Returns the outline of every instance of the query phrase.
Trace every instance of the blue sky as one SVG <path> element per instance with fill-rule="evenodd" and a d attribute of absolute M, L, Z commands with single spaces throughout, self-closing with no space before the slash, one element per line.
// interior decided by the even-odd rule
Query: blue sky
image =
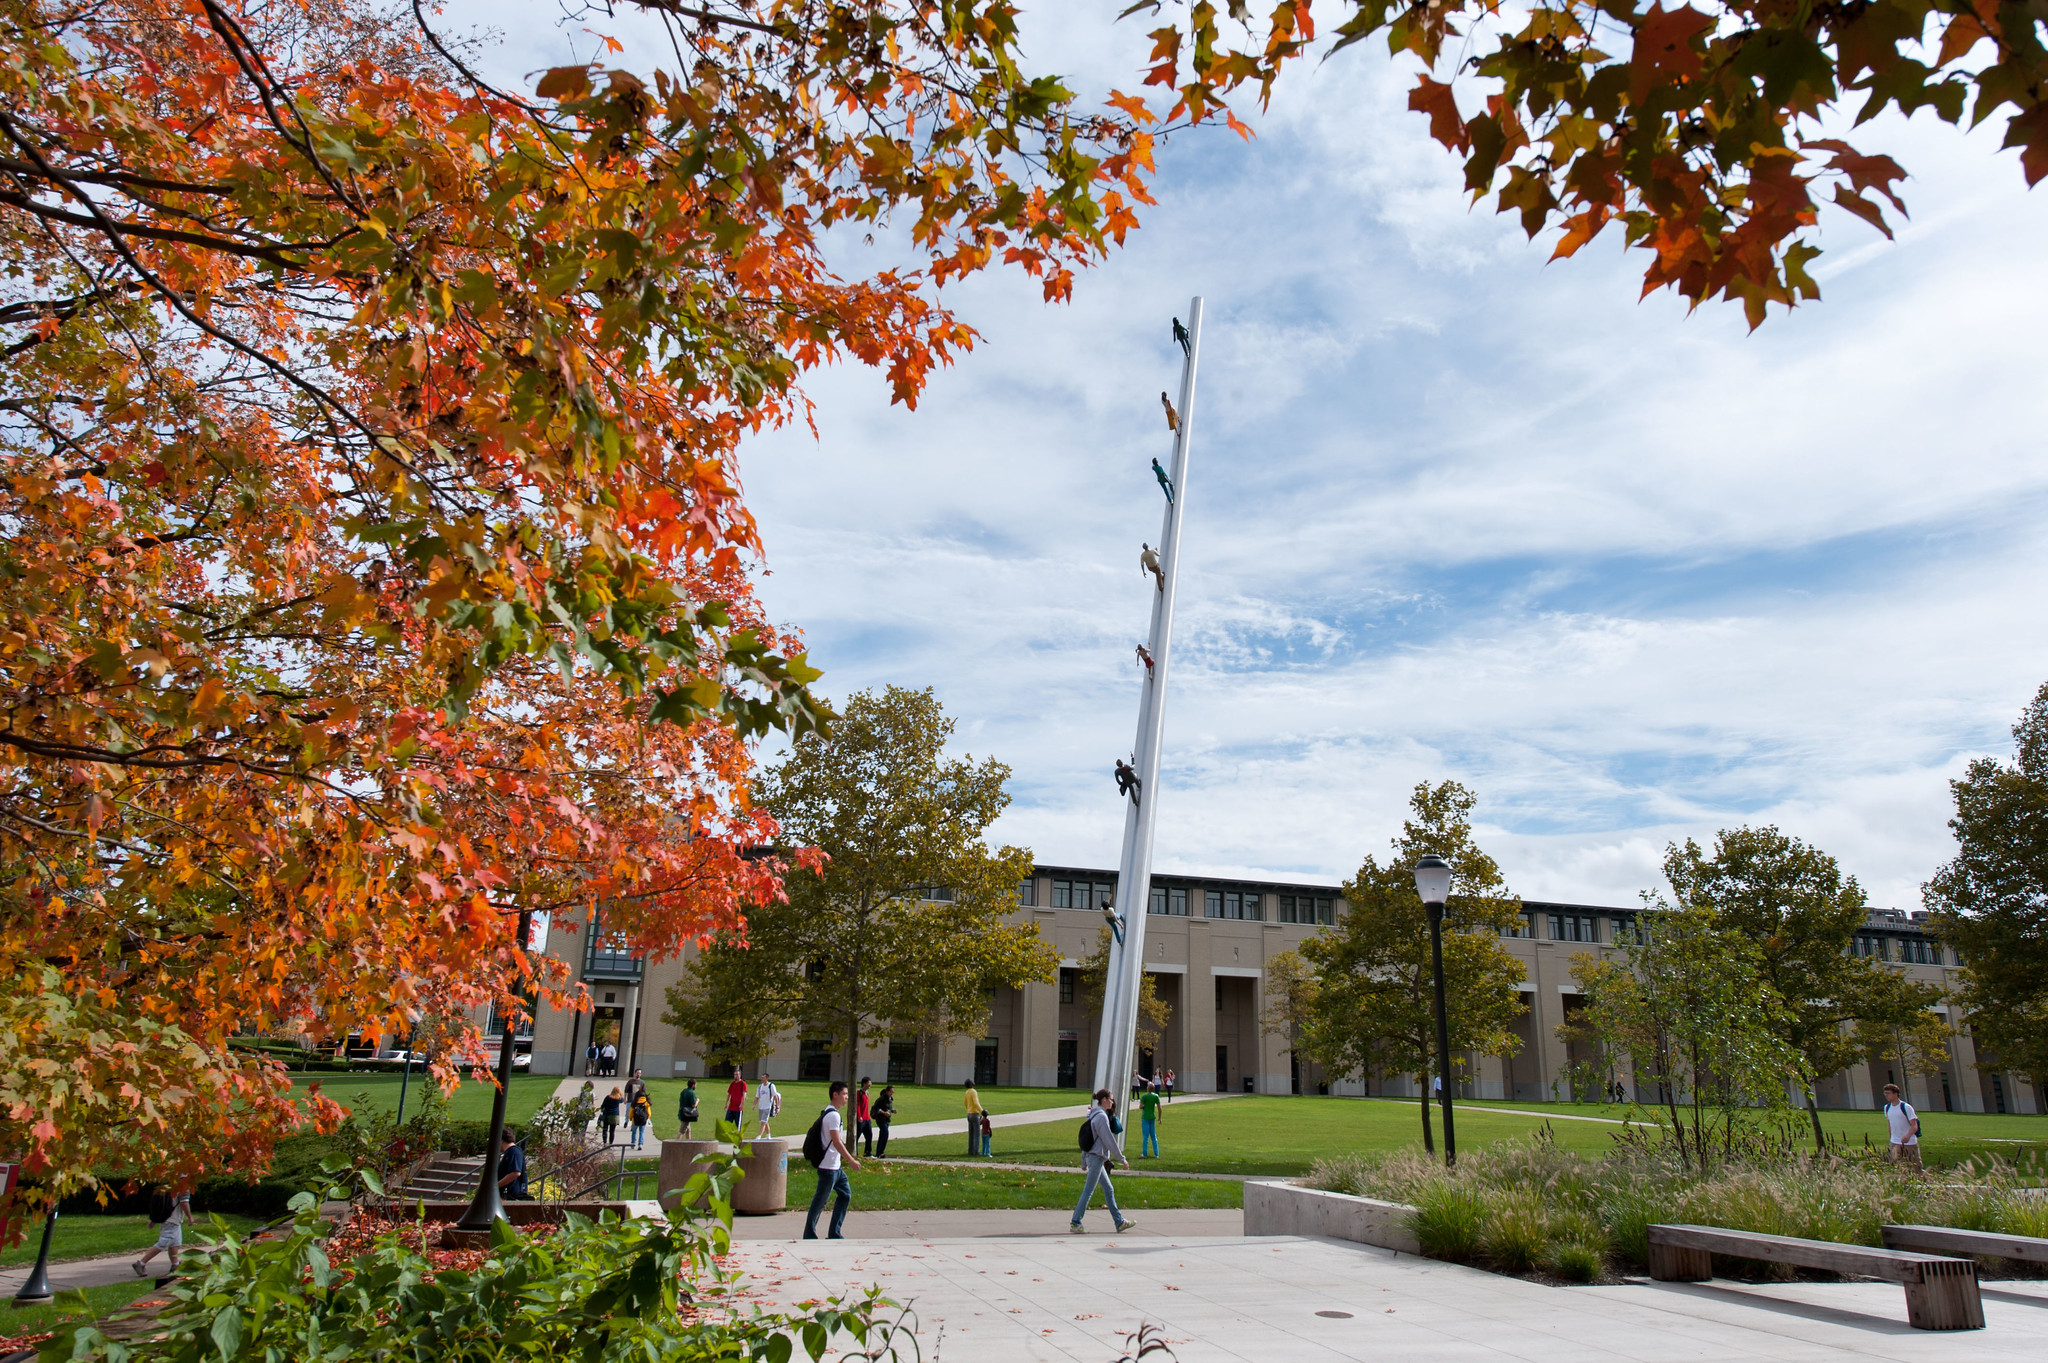
<path fill-rule="evenodd" d="M 2048 195 L 2030 195 L 1995 134 L 1883 119 L 1858 137 L 1906 163 L 1912 222 L 1889 244 L 1853 218 L 1824 221 L 1823 299 L 1748 334 L 1738 308 L 1638 296 L 1642 262 L 1606 241 L 1556 265 L 1508 219 L 1465 206 L 1459 166 L 1404 108 L 1407 75 L 1368 43 L 1297 74 L 1245 144 L 1225 132 L 1178 137 L 1161 152 L 1158 204 L 1129 246 L 1081 279 L 1071 305 L 1045 306 L 1033 281 L 989 275 L 943 295 L 985 340 L 907 413 L 874 372 L 842 367 L 815 377 L 819 430 L 756 440 L 742 470 L 768 546 L 765 600 L 805 633 L 830 695 L 892 683 L 935 687 L 959 725 L 959 749 L 1010 763 L 1016 800 L 996 832 L 1050 863 L 1113 865 L 1122 816 L 1109 765 L 1131 747 L 1148 594 L 1135 557 L 1160 524 L 1149 460 L 1170 450 L 1156 395 L 1178 381 L 1168 322 L 1199 292 L 1208 309 L 1157 837 L 1161 870 L 1337 880 L 1389 840 L 1416 781 L 1456 777 L 1479 793 L 1482 840 L 1524 895 L 1622 904 L 1655 887 L 1664 844 L 1739 823 L 1772 822 L 1833 852 L 1882 905 L 1918 908 L 1918 886 L 1949 853 L 1947 784 L 1974 755 L 2007 753 L 2009 724 L 2048 672 L 2041 594 L 2048 474 L 2039 455 L 2048 401 L 2038 362 Z M 1067 4 L 1028 11 L 1031 50 L 1090 90 L 1132 84 L 1147 45 L 1111 8 Z M 533 70 L 589 43 L 536 6 L 528 23 L 491 12 L 508 37 L 501 69 Z M 843 267 L 871 263 L 849 241 Z"/>

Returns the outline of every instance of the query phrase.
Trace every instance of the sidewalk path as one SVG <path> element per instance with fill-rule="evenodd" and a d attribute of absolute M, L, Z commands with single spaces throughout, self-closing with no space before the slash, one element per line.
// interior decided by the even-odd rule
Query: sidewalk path
<path fill-rule="evenodd" d="M 128 1282 L 145 1282 L 157 1277 L 168 1277 L 165 1258 L 161 1253 L 151 1262 L 149 1278 L 138 1278 L 129 1267 L 141 1255 L 142 1249 L 114 1255 L 52 1263 L 48 1270 L 50 1283 L 56 1292 Z M 32 1264 L 0 1270 L 0 1297 L 11 1300 L 32 1271 Z"/>
<path fill-rule="evenodd" d="M 888 1157 L 883 1157 L 881 1162 L 888 1165 L 924 1165 L 951 1168 L 1052 1173 L 1080 1177 L 1084 1171 L 1077 1166 L 1012 1163 L 977 1158 L 952 1160 Z M 1201 1172 L 1178 1172 L 1135 1168 L 1112 1170 L 1115 1181 L 1134 1178 L 1179 1179 L 1238 1182 L 1288 1182 L 1293 1176 L 1286 1175 L 1241 1175 Z"/>
<path fill-rule="evenodd" d="M 1873 1359 L 1915 1363 L 2040 1363 L 2048 1282 L 2000 1282 L 1986 1287 L 1984 1331 L 1929 1332 L 1909 1328 L 1901 1289 L 1892 1283 L 1649 1283 L 1587 1288 L 1559 1288 L 1341 1241 L 1290 1237 L 1226 1238 L 1143 1234 L 1171 1214 L 1135 1212 L 1140 1227 L 1129 1235 L 1017 1235 L 999 1238 L 738 1243 L 730 1262 L 748 1275 L 748 1298 L 765 1306 L 857 1293 L 872 1283 L 913 1311 L 922 1357 L 990 1363 L 1092 1363 L 1133 1351 L 1120 1334 L 1150 1322 L 1182 1363 L 1609 1363 L 1749 1363 L 1842 1363 Z"/>
<path fill-rule="evenodd" d="M 1532 1117 L 1548 1120 L 1576 1121 L 1620 1125 L 1655 1126 L 1653 1122 L 1638 1121 L 1632 1123 L 1626 1120 L 1583 1115 L 1499 1107 L 1463 1100 L 1455 1100 L 1455 1109 L 1461 1111 L 1480 1111 Z M 1413 1100 L 1373 1098 L 1367 1101 L 1408 1102 Z"/>

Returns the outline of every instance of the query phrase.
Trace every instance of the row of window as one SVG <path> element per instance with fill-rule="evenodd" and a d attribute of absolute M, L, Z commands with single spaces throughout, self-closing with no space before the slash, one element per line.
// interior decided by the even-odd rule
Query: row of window
<path fill-rule="evenodd" d="M 1947 963 L 1943 946 L 1927 938 L 1891 938 L 1869 934 L 1859 934 L 1851 941 L 1850 954 L 1854 956 L 1908 963 L 1939 965 Z"/>
<path fill-rule="evenodd" d="M 1105 904 L 1114 905 L 1116 883 L 1085 880 L 1053 879 L 1050 883 L 1050 907 L 1100 910 Z M 1256 922 L 1263 920 L 1261 891 L 1253 890 L 1218 890 L 1201 892 L 1205 918 Z M 1325 896 L 1277 895 L 1276 922 L 1325 926 L 1334 924 L 1336 899 Z M 1190 892 L 1187 888 L 1156 885 L 1150 889 L 1148 911 L 1153 915 L 1187 917 L 1190 912 Z M 1028 879 L 1020 884 L 1019 903 L 1032 907 L 1035 897 L 1034 882 Z"/>

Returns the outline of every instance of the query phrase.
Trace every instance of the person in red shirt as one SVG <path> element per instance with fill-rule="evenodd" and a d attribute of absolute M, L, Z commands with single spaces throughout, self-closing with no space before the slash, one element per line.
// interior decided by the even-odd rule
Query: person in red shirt
<path fill-rule="evenodd" d="M 874 1148 L 874 1125 L 871 1119 L 870 1104 L 870 1078 L 861 1076 L 855 1106 L 856 1128 L 856 1142 L 865 1142 L 863 1157 L 872 1157 Z"/>
<path fill-rule="evenodd" d="M 732 1067 L 732 1079 L 728 1089 L 727 1109 L 724 1120 L 737 1128 L 741 1125 L 744 1103 L 748 1089 L 748 1085 L 741 1075 L 740 1067 L 736 1065 Z"/>

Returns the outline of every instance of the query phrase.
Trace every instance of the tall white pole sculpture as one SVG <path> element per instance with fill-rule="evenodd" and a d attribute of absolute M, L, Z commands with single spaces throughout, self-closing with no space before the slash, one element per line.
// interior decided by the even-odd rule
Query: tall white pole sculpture
<path fill-rule="evenodd" d="M 1203 305 L 1199 295 L 1192 300 L 1185 334 L 1175 330 L 1185 352 L 1173 448 L 1159 548 L 1160 568 L 1156 584 L 1148 645 L 1150 659 L 1141 702 L 1133 761 L 1137 779 L 1136 800 L 1128 800 L 1115 907 L 1116 929 L 1110 950 L 1095 1071 L 1095 1088 L 1108 1090 L 1121 1101 L 1129 1095 L 1135 1056 L 1135 1036 L 1143 967 L 1165 694 L 1171 663 L 1172 627 L 1183 516 L 1186 507 Z"/>

